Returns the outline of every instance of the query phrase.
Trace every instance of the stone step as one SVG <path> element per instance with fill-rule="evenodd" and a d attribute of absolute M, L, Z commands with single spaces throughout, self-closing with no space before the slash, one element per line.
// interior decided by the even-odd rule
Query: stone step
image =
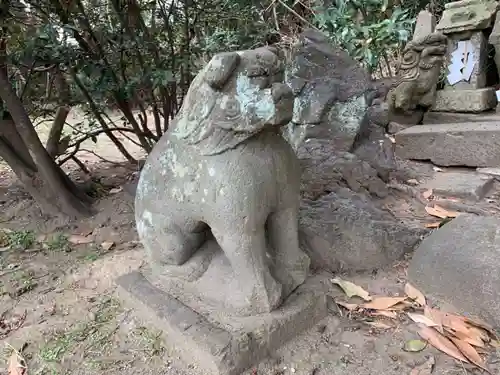
<path fill-rule="evenodd" d="M 429 111 L 424 115 L 423 124 L 427 125 L 434 124 L 460 123 L 467 122 L 481 122 L 500 121 L 500 113 L 492 110 L 480 114 L 466 113 L 437 112 Z"/>
<path fill-rule="evenodd" d="M 421 187 L 428 189 L 432 189 L 434 194 L 445 197 L 462 198 L 476 200 L 480 200 L 486 196 L 493 186 L 494 182 L 494 178 L 488 175 L 474 172 L 456 171 L 447 171 L 440 173 L 436 173 L 433 178 L 425 182 Z"/>
<path fill-rule="evenodd" d="M 435 165 L 447 166 L 490 167 L 498 167 L 500 163 L 500 122 L 474 122 L 470 123 L 457 123 L 413 126 L 395 134 L 396 154 L 403 159 L 424 160 L 431 160 Z"/>

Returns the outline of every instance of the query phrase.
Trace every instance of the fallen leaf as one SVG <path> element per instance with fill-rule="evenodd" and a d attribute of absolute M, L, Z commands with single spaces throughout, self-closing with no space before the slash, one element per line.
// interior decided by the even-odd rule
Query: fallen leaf
<path fill-rule="evenodd" d="M 435 364 L 435 360 L 433 356 L 430 356 L 425 363 L 422 364 L 412 369 L 412 370 L 409 375 L 430 375 L 432 372 Z"/>
<path fill-rule="evenodd" d="M 457 331 L 454 331 L 450 329 L 446 329 L 446 331 L 457 338 L 470 344 L 474 346 L 483 348 L 486 346 L 485 345 L 481 337 L 477 336 L 469 335 L 465 333 Z"/>
<path fill-rule="evenodd" d="M 470 326 L 468 326 L 463 317 L 457 315 L 445 313 L 443 313 L 442 321 L 442 325 L 455 331 L 464 333 L 465 334 L 469 335 L 471 331 Z"/>
<path fill-rule="evenodd" d="M 376 298 L 372 298 L 374 299 L 370 302 L 363 304 L 361 307 L 368 309 L 379 310 L 386 310 L 399 303 L 407 299 L 407 297 L 378 297 Z"/>
<path fill-rule="evenodd" d="M 433 190 L 431 189 L 424 191 L 422 195 L 424 199 L 429 199 L 433 194 Z"/>
<path fill-rule="evenodd" d="M 83 244 L 88 244 L 93 242 L 93 238 L 89 236 L 77 235 L 70 235 L 68 239 L 69 242 L 76 245 Z"/>
<path fill-rule="evenodd" d="M 441 211 L 436 209 L 436 208 L 428 206 L 426 206 L 425 209 L 426 211 L 429 215 L 441 218 L 445 218 L 447 217 L 446 213 L 444 213 Z"/>
<path fill-rule="evenodd" d="M 432 328 L 422 325 L 418 333 L 423 339 L 427 341 L 433 346 L 437 349 L 454 358 L 463 362 L 469 362 L 455 345 L 455 344 L 436 330 Z"/>
<path fill-rule="evenodd" d="M 353 304 L 341 301 L 335 301 L 336 304 L 345 308 L 350 311 L 354 311 L 355 310 L 359 307 L 357 304 Z"/>
<path fill-rule="evenodd" d="M 8 375 L 24 375 L 26 372 L 26 367 L 23 365 L 25 361 L 24 360 L 18 353 L 17 351 L 13 350 L 9 360 L 8 371 Z"/>
<path fill-rule="evenodd" d="M 124 190 L 123 189 L 122 187 L 117 187 L 119 188 L 113 188 L 109 190 L 109 194 L 115 194 Z"/>
<path fill-rule="evenodd" d="M 440 325 L 438 324 L 426 316 L 424 315 L 412 313 L 407 313 L 408 317 L 413 321 L 416 323 L 422 324 L 428 327 L 436 327 Z"/>
<path fill-rule="evenodd" d="M 372 322 L 364 322 L 368 325 L 372 327 L 377 329 L 381 329 L 385 330 L 387 329 L 394 328 L 394 326 L 378 321 L 374 321 Z"/>
<path fill-rule="evenodd" d="M 434 223 L 429 223 L 425 224 L 425 227 L 428 228 L 439 228 L 441 226 L 441 222 L 432 222 Z"/>
<path fill-rule="evenodd" d="M 456 338 L 451 338 L 451 340 L 466 358 L 473 364 L 489 373 L 491 373 L 489 369 L 486 368 L 484 361 L 473 346 L 466 342 Z"/>
<path fill-rule="evenodd" d="M 382 310 L 378 311 L 374 311 L 369 315 L 374 316 L 381 316 L 393 319 L 395 319 L 399 316 L 393 311 L 387 311 Z"/>
<path fill-rule="evenodd" d="M 476 318 L 466 317 L 464 317 L 465 321 L 470 324 L 488 332 L 491 336 L 496 337 L 496 334 L 492 326 Z"/>
<path fill-rule="evenodd" d="M 339 286 L 349 298 L 354 297 L 352 296 L 357 296 L 365 300 L 366 301 L 371 301 L 372 299 L 367 291 L 365 290 L 361 287 L 351 282 L 337 278 L 335 278 L 331 280 L 331 282 Z"/>
<path fill-rule="evenodd" d="M 460 215 L 460 212 L 446 210 L 446 209 L 438 205 L 434 205 L 434 209 L 435 209 L 442 212 L 446 214 L 446 217 L 450 218 L 454 218 Z"/>
<path fill-rule="evenodd" d="M 491 340 L 490 333 L 487 331 L 477 327 L 469 325 L 469 327 L 468 325 L 469 330 L 467 333 L 468 336 L 472 338 L 476 338 L 480 339 L 485 342 L 490 342 Z"/>
<path fill-rule="evenodd" d="M 419 352 L 423 350 L 427 347 L 427 341 L 425 341 L 418 339 L 413 339 L 415 340 L 410 340 L 406 342 L 403 348 L 404 351 L 409 352 Z"/>
<path fill-rule="evenodd" d="M 426 304 L 426 299 L 423 293 L 419 291 L 419 290 L 409 283 L 408 282 L 405 286 L 405 292 L 408 297 L 413 300 L 420 304 L 421 306 L 425 306 Z"/>
<path fill-rule="evenodd" d="M 402 311 L 412 306 L 412 304 L 407 301 L 403 301 L 387 309 L 387 310 L 392 311 Z"/>
<path fill-rule="evenodd" d="M 106 251 L 110 250 L 115 244 L 114 242 L 110 241 L 106 241 L 102 243 L 101 244 L 101 248 L 105 250 Z"/>
<path fill-rule="evenodd" d="M 419 183 L 420 182 L 416 179 L 410 179 L 406 181 L 408 183 L 406 184 L 413 185 L 418 185 Z"/>
<path fill-rule="evenodd" d="M 453 211 L 449 211 L 437 205 L 434 205 L 434 207 L 428 206 L 425 207 L 426 212 L 430 215 L 444 219 L 449 218 L 454 218 L 456 217 L 461 213 Z"/>

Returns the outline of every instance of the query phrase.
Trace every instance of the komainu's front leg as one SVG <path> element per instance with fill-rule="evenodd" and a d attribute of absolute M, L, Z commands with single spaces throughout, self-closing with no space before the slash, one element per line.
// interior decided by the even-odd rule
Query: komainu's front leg
<path fill-rule="evenodd" d="M 266 240 L 264 227 L 255 230 L 240 232 L 241 227 L 235 225 L 236 229 L 229 229 L 219 230 L 212 228 L 214 236 L 229 260 L 240 287 L 240 292 L 244 294 L 248 304 L 248 309 L 244 314 L 254 314 L 269 313 L 280 305 L 282 298 L 282 288 L 271 275 L 266 259 Z"/>
<path fill-rule="evenodd" d="M 303 283 L 308 275 L 310 260 L 308 256 L 300 249 L 298 237 L 298 225 L 297 208 L 293 207 L 274 213 L 269 217 L 267 222 L 270 244 L 274 251 L 273 257 L 274 263 L 274 275 L 283 286 L 283 294 L 286 296 Z"/>

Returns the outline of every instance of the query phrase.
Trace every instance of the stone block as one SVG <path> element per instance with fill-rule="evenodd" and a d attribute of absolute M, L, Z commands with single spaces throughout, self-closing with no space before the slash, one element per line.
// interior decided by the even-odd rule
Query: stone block
<path fill-rule="evenodd" d="M 136 309 L 146 321 L 154 323 L 164 334 L 169 353 L 179 356 L 186 365 L 194 365 L 193 371 L 201 375 L 239 375 L 250 367 L 257 364 L 284 343 L 302 332 L 312 327 L 324 318 L 327 314 L 325 291 L 329 280 L 326 274 L 313 276 L 293 292 L 280 308 L 270 313 L 250 317 L 228 319 L 224 323 L 213 321 L 193 310 L 176 299 L 152 285 L 141 273 L 136 271 L 120 277 L 117 281 L 119 294 L 131 308 Z"/>
<path fill-rule="evenodd" d="M 482 30 L 488 28 L 491 24 L 492 19 L 496 13 L 497 9 L 497 2 L 493 0 L 462 0 L 445 4 L 445 9 L 440 21 L 436 27 L 436 30 L 446 34 L 450 34 L 473 30 Z"/>
<path fill-rule="evenodd" d="M 436 195 L 447 197 L 466 198 L 479 200 L 483 198 L 491 189 L 495 180 L 491 177 L 472 172 L 473 173 L 461 172 L 442 172 L 434 175 L 434 178 L 421 185 L 427 189 L 432 189 Z"/>
<path fill-rule="evenodd" d="M 497 180 L 500 180 L 500 168 L 477 168 L 477 172 L 484 175 L 490 176 Z"/>
<path fill-rule="evenodd" d="M 417 40 L 418 39 L 426 36 L 434 32 L 436 27 L 436 17 L 430 12 L 426 10 L 422 10 L 418 14 L 414 31 L 413 40 Z"/>
<path fill-rule="evenodd" d="M 494 88 L 482 88 L 484 89 L 458 90 L 450 89 L 437 91 L 435 103 L 432 109 L 433 111 L 454 112 L 465 112 L 478 113 L 496 108 L 497 102 L 496 92 Z"/>
<path fill-rule="evenodd" d="M 492 110 L 487 112 L 483 112 L 479 114 L 475 113 L 470 113 L 436 112 L 430 111 L 426 113 L 423 120 L 423 124 L 441 124 L 450 123 L 473 122 L 500 121 L 500 115 L 494 110 Z"/>
<path fill-rule="evenodd" d="M 495 326 L 500 328 L 500 238 L 499 234 L 500 218 L 461 214 L 423 240 L 415 252 L 409 266 L 408 275 L 411 282 L 425 293 L 449 303 L 458 309 L 463 314 L 476 316 Z"/>
<path fill-rule="evenodd" d="M 429 160 L 437 165 L 448 166 L 493 167 L 500 165 L 500 123 L 494 122 L 485 122 L 483 123 L 466 123 L 444 124 L 413 126 L 400 132 L 395 135 L 396 145 L 396 154 L 400 157 L 406 159 Z"/>

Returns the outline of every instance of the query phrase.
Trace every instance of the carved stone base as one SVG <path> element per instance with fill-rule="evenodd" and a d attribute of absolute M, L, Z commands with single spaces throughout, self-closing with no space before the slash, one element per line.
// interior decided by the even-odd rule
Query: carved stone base
<path fill-rule="evenodd" d="M 494 88 L 483 88 L 485 89 L 457 90 L 437 90 L 435 103 L 432 109 L 433 111 L 477 113 L 491 110 L 497 106 L 497 100 L 495 90 Z"/>
<path fill-rule="evenodd" d="M 280 308 L 268 314 L 229 320 L 218 322 L 193 310 L 176 299 L 152 285 L 140 272 L 136 271 L 120 277 L 117 281 L 119 293 L 128 305 L 139 312 L 144 321 L 154 323 L 163 332 L 169 355 L 179 356 L 186 365 L 194 365 L 192 369 L 201 375 L 238 375 L 252 366 L 257 364 L 286 342 L 321 321 L 327 314 L 325 287 L 330 283 L 326 274 L 311 277 L 291 294 Z"/>
<path fill-rule="evenodd" d="M 234 270 L 229 261 L 217 242 L 210 236 L 197 252 L 186 262 L 179 266 L 169 266 L 164 264 L 152 263 L 152 269 L 145 269 L 142 274 L 155 286 L 176 298 L 192 309 L 210 317 L 214 320 L 221 322 L 234 316 L 243 316 L 254 315 L 252 303 L 255 303 L 248 294 L 243 292 L 247 285 L 239 285 L 242 281 L 236 274 L 238 270 Z M 297 286 L 289 275 L 281 279 L 286 283 L 281 288 L 281 298 L 286 298 Z M 296 264 L 306 275 L 309 267 L 309 259 L 304 253 L 299 255 Z M 280 280 L 276 275 L 276 271 L 270 258 L 268 258 L 268 266 L 271 274 L 276 280 Z M 272 249 L 268 247 L 268 254 L 273 253 Z"/>

